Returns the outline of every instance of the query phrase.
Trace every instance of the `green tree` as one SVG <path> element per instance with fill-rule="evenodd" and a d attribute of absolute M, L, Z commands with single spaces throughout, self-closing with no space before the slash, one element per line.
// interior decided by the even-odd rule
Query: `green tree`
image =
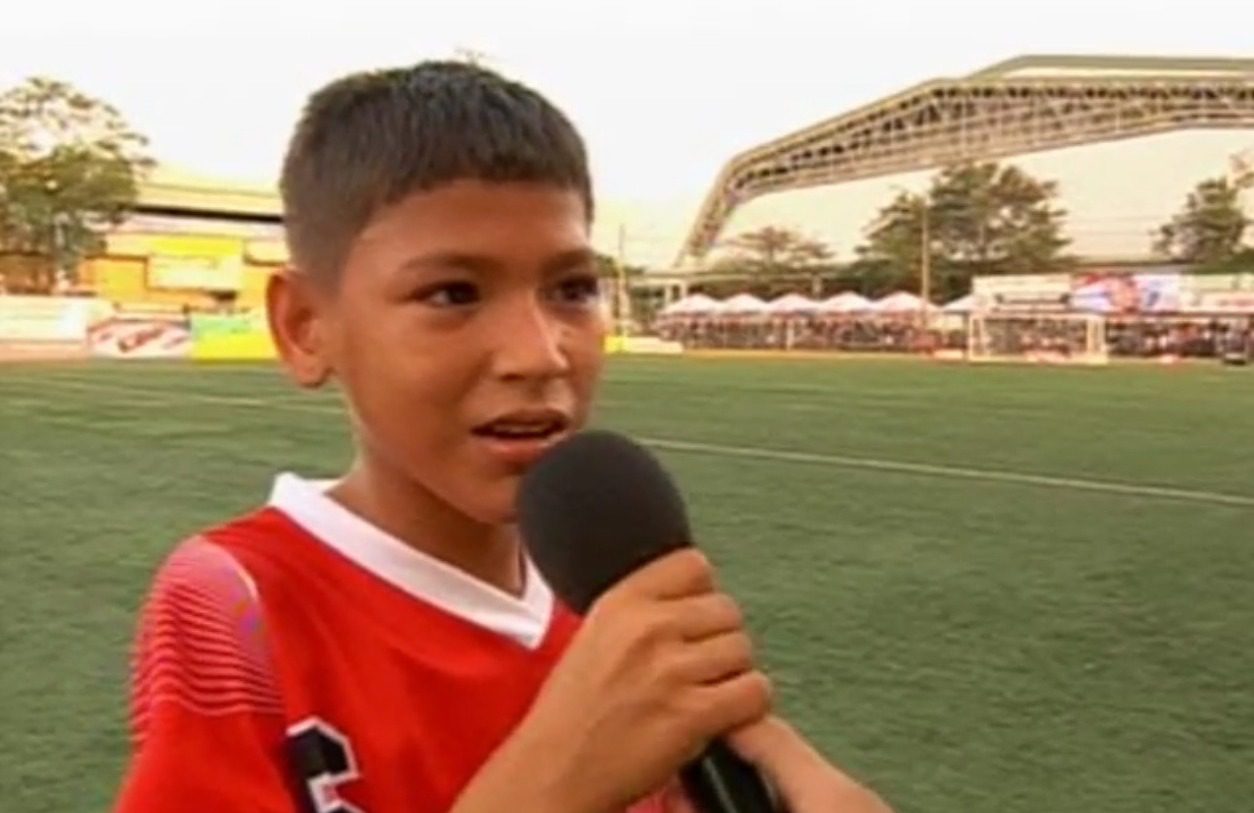
<path fill-rule="evenodd" d="M 933 237 L 938 252 L 944 263 L 962 268 L 973 274 L 1041 273 L 1057 269 L 1068 262 L 1062 253 L 1069 241 L 1060 234 L 1066 212 L 1054 206 L 1057 190 L 1055 183 L 1036 179 L 1014 166 L 1001 166 L 995 163 L 957 165 L 947 168 L 934 180 L 929 195 Z"/>
<path fill-rule="evenodd" d="M 866 230 L 867 241 L 856 249 L 858 256 L 856 264 L 860 292 L 869 297 L 879 297 L 897 290 L 905 289 L 920 290 L 923 224 L 927 200 L 923 197 L 902 192 L 889 204 L 880 210 Z"/>
<path fill-rule="evenodd" d="M 859 267 L 869 280 L 863 291 L 876 296 L 894 288 L 921 289 L 924 220 L 928 231 L 928 255 L 934 299 L 950 299 L 968 292 L 974 275 L 1047 272 L 1065 266 L 1069 260 L 1062 253 L 1069 241 L 1060 234 L 1066 211 L 1055 207 L 1056 184 L 1035 179 L 1015 167 L 984 163 L 951 166 L 936 176 L 925 196 L 901 193 L 868 225 L 866 242 L 858 248 Z"/>
<path fill-rule="evenodd" d="M 828 262 L 833 258 L 833 253 L 829 247 L 820 241 L 809 239 L 792 230 L 768 225 L 760 229 L 743 233 L 732 238 L 725 244 L 734 251 L 726 263 L 753 272 L 775 274 L 804 272 Z"/>
<path fill-rule="evenodd" d="M 608 253 L 596 252 L 596 266 L 598 275 L 603 278 L 617 278 L 619 271 L 619 261 Z M 646 272 L 646 267 L 629 263 L 623 263 L 621 268 L 624 276 L 629 280 L 638 277 Z"/>
<path fill-rule="evenodd" d="M 104 231 L 124 220 L 137 198 L 139 179 L 153 165 L 146 153 L 146 140 L 134 131 L 115 108 L 83 93 L 67 83 L 37 77 L 0 94 L 0 251 L 42 257 L 41 270 L 46 285 L 59 270 L 72 279 L 82 259 L 101 248 Z"/>
<path fill-rule="evenodd" d="M 1244 233 L 1251 223 L 1240 205 L 1239 189 L 1225 178 L 1202 180 L 1187 197 L 1183 209 L 1159 229 L 1154 244 L 1154 251 L 1179 261 L 1203 265 L 1220 265 L 1232 260 L 1241 250 Z"/>

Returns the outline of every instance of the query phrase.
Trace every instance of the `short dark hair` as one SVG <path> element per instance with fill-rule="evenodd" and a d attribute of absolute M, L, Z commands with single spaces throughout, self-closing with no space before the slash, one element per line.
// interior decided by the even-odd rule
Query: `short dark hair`
<path fill-rule="evenodd" d="M 591 185 L 584 142 L 566 116 L 538 92 L 475 64 L 431 60 L 406 68 L 354 74 L 335 81 L 311 95 L 289 145 L 282 172 L 281 188 L 289 253 L 296 266 L 319 279 L 336 281 L 353 240 L 378 209 L 417 191 L 426 191 L 456 180 L 546 182 L 574 190 L 582 197 L 589 220 L 594 215 Z"/>

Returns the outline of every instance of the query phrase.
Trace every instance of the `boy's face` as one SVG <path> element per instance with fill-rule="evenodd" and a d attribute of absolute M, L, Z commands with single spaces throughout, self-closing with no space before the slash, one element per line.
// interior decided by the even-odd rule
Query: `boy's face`
<path fill-rule="evenodd" d="M 586 210 L 578 193 L 552 185 L 461 181 L 412 195 L 377 213 L 351 246 L 337 291 L 319 305 L 327 365 L 340 381 L 352 405 L 361 455 L 373 478 L 404 478 L 460 513 L 489 524 L 513 521 L 520 475 L 549 447 L 584 424 L 601 370 L 605 327 L 598 294 L 595 257 L 589 245 Z"/>

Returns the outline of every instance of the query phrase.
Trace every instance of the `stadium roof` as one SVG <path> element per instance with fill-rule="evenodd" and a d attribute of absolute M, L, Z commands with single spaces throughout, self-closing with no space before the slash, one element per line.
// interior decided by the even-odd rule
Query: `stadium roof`
<path fill-rule="evenodd" d="M 282 210 L 280 198 L 273 187 L 199 176 L 165 165 L 158 165 L 140 185 L 137 208 L 140 212 L 195 216 L 212 216 L 278 222 L 281 218 Z"/>
<path fill-rule="evenodd" d="M 748 201 L 770 193 L 935 168 L 960 161 L 997 159 L 1066 147 L 1196 128 L 1254 128 L 1254 59 L 1214 59 L 1090 56 L 1024 56 L 998 63 L 964 78 L 931 80 L 865 106 L 758 145 L 732 158 L 724 167 L 702 205 L 676 259 L 676 269 L 693 268 L 711 248 L 733 212 Z"/>
<path fill-rule="evenodd" d="M 972 73 L 968 78 L 1015 78 L 1027 75 L 1050 76 L 1082 75 L 1103 76 L 1136 76 L 1175 77 L 1220 76 L 1247 77 L 1254 72 L 1254 58 L 1189 58 L 1138 56 L 1083 55 L 1025 55 L 1006 60 Z"/>

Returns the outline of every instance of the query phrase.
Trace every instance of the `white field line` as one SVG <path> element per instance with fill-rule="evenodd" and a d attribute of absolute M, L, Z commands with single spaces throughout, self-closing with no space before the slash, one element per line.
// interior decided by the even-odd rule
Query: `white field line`
<path fill-rule="evenodd" d="M 170 389 L 159 390 L 104 384 L 89 379 L 85 380 L 62 375 L 41 376 L 23 382 L 44 388 L 47 384 L 72 390 L 124 397 L 128 401 L 127 406 L 142 406 L 146 403 L 162 407 L 177 406 L 189 402 L 250 408 L 283 409 L 324 414 L 337 414 L 341 411 L 334 401 L 320 398 L 299 401 L 294 397 L 262 398 L 191 392 L 180 393 Z M 4 390 L 4 384 L 14 382 L 12 378 L 0 380 L 0 391 Z"/>
<path fill-rule="evenodd" d="M 861 457 L 714 444 L 659 438 L 640 438 L 642 442 L 656 448 L 675 452 L 748 459 L 759 459 L 955 479 L 973 480 L 1161 499 L 1254 508 L 1254 496 L 1152 485 L 1053 476 L 994 469 L 982 469 Z"/>
<path fill-rule="evenodd" d="M 643 437 L 638 439 L 647 445 L 666 451 L 741 459 L 755 459 L 941 478 L 1003 483 L 1026 486 L 1245 508 L 1254 508 L 1254 496 L 1167 486 L 1045 475 L 998 469 L 985 469 L 855 456 L 707 443 L 666 438 Z M 30 383 L 51 384 L 78 390 L 130 396 L 135 405 L 150 404 L 154 406 L 168 407 L 195 402 L 271 410 L 288 410 L 327 415 L 341 414 L 341 407 L 332 403 L 304 403 L 297 401 L 192 393 L 177 395 L 164 391 L 112 386 L 61 378 L 43 377 Z"/>

